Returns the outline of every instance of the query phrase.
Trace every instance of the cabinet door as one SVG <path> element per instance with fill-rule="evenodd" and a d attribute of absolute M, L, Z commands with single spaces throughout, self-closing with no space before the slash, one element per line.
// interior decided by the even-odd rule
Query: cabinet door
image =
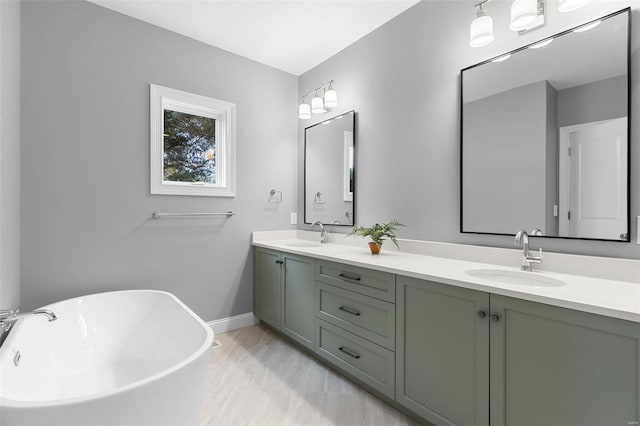
<path fill-rule="evenodd" d="M 489 320 L 488 316 L 489 294 L 410 278 L 397 276 L 396 365 L 396 400 L 435 425 L 487 425 L 489 420 L 489 347 Z"/>
<path fill-rule="evenodd" d="M 284 258 L 284 272 L 282 300 L 282 332 L 312 350 L 315 330 L 315 263 L 312 259 L 294 256 L 286 254 Z"/>
<path fill-rule="evenodd" d="M 255 293 L 257 301 L 256 305 L 257 309 L 257 316 L 263 321 L 276 328 L 280 329 L 281 301 L 281 276 L 282 262 L 280 252 L 257 248 L 255 254 L 255 287 L 256 285 Z"/>
<path fill-rule="evenodd" d="M 491 312 L 501 317 L 493 317 L 491 328 L 491 425 L 535 425 L 590 426 L 617 425 L 622 426 L 637 425 L 640 418 L 640 324 L 506 297 L 491 295 Z"/>

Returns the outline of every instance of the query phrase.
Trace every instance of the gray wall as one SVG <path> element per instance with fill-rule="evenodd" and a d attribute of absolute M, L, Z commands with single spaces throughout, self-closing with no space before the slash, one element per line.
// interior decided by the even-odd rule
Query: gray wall
<path fill-rule="evenodd" d="M 495 42 L 485 47 L 476 49 L 468 47 L 469 26 L 474 17 L 473 5 L 469 2 L 442 1 L 422 1 L 378 29 L 301 76 L 299 83 L 299 97 L 319 83 L 334 79 L 340 105 L 336 113 L 353 109 L 358 112 L 357 132 L 357 224 L 369 224 L 395 218 L 408 225 L 400 231 L 400 237 L 505 247 L 513 247 L 513 237 L 466 234 L 459 233 L 460 139 L 460 70 L 466 67 L 631 5 L 633 9 L 631 45 L 632 85 L 631 191 L 632 239 L 636 236 L 635 216 L 640 215 L 640 150 L 637 143 L 640 132 L 640 0 L 591 2 L 588 6 L 571 13 L 558 13 L 556 1 L 547 1 L 547 18 L 545 27 L 521 36 L 507 30 L 510 2 L 492 2 L 486 7 L 495 22 Z M 534 249 L 540 244 L 545 250 L 571 253 L 640 258 L 640 246 L 633 243 L 623 243 L 553 239 L 536 239 L 531 243 Z M 311 123 L 299 120 L 299 144 L 302 145 L 302 129 Z M 299 192 L 303 184 L 299 179 Z"/>
<path fill-rule="evenodd" d="M 0 1 L 0 308 L 17 307 L 20 303 L 20 111 L 20 4 L 15 1 Z"/>
<path fill-rule="evenodd" d="M 627 76 L 624 75 L 596 82 L 558 91 L 558 119 L 559 127 L 599 121 L 627 116 L 627 103 L 619 100 L 627 98 L 626 94 L 627 86 Z"/>
<path fill-rule="evenodd" d="M 252 268 L 250 250 L 250 233 L 255 230 L 290 228 L 289 213 L 297 207 L 296 168 L 280 166 L 297 161 L 297 77 L 86 2 L 25 2 L 22 7 L 22 304 L 31 308 L 61 299 L 108 290 L 146 288 L 172 291 L 206 321 L 252 311 Z M 149 195 L 149 82 L 236 103 L 237 107 L 237 197 L 225 198 Z M 152 211 L 189 212 L 224 211 L 233 209 L 238 216 L 225 219 L 150 219 Z M 283 204 L 267 203 L 270 188 L 283 190 Z M 260 100 L 268 99 L 268 109 Z"/>
<path fill-rule="evenodd" d="M 540 81 L 464 104 L 464 127 L 465 141 L 463 154 L 464 168 L 463 182 L 464 192 L 464 231 L 508 234 L 523 228 L 529 230 L 539 227 L 546 235 L 545 216 L 545 180 L 541 178 L 546 173 L 546 145 L 540 142 L 546 140 L 547 130 L 547 81 Z"/>

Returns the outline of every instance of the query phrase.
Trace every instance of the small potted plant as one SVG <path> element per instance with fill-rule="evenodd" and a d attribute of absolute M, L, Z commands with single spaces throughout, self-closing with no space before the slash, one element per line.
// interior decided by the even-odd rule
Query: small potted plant
<path fill-rule="evenodd" d="M 347 236 L 356 236 L 369 237 L 372 241 L 368 243 L 372 254 L 379 254 L 383 241 L 387 238 L 391 240 L 396 246 L 398 248 L 397 236 L 395 233 L 399 226 L 405 226 L 396 220 L 393 220 L 388 223 L 382 225 L 377 223 L 370 227 L 365 227 L 361 226 L 353 227 L 351 231 Z"/>

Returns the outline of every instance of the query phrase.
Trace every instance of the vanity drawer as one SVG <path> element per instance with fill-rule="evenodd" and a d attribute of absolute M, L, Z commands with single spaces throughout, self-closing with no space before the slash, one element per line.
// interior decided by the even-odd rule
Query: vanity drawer
<path fill-rule="evenodd" d="M 395 394 L 395 353 L 322 320 L 317 317 L 316 322 L 316 353 L 324 359 L 387 396 L 393 399 Z"/>
<path fill-rule="evenodd" d="M 395 303 L 395 275 L 390 273 L 376 271 L 338 263 L 319 261 L 316 265 L 316 280 L 343 288 L 362 294 L 390 302 Z"/>
<path fill-rule="evenodd" d="M 319 282 L 316 282 L 316 316 L 326 321 L 356 334 L 391 350 L 395 350 L 395 304 L 383 301 Z"/>

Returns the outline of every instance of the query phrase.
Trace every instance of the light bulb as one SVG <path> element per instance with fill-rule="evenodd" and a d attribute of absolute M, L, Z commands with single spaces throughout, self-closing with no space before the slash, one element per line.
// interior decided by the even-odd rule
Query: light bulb
<path fill-rule="evenodd" d="M 329 86 L 329 89 L 325 92 L 324 97 L 324 106 L 328 108 L 333 108 L 337 107 L 338 104 L 337 99 L 337 91 L 333 90 L 331 86 Z"/>
<path fill-rule="evenodd" d="M 323 99 L 316 94 L 312 99 L 311 104 L 311 111 L 314 113 L 325 113 L 326 111 L 324 107 Z"/>
<path fill-rule="evenodd" d="M 489 44 L 494 40 L 493 27 L 493 18 L 483 14 L 479 11 L 479 15 L 472 23 L 470 27 L 470 40 L 469 45 L 472 47 L 481 47 Z"/>
<path fill-rule="evenodd" d="M 302 102 L 299 106 L 299 118 L 302 119 L 310 119 L 311 117 L 311 109 L 309 104 Z"/>
<path fill-rule="evenodd" d="M 509 29 L 513 31 L 522 31 L 535 21 L 538 15 L 538 9 L 537 0 L 514 0 L 511 7 L 511 16 Z"/>
<path fill-rule="evenodd" d="M 563 12 L 568 12 L 576 10 L 586 5 L 591 1 L 589 0 L 560 0 L 559 2 L 558 11 Z"/>

